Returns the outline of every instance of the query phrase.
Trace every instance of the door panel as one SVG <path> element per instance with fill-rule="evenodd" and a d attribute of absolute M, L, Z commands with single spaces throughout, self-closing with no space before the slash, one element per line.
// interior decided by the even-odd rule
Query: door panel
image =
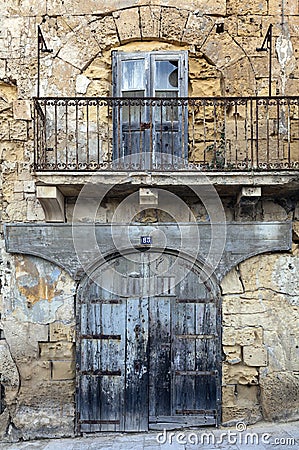
<path fill-rule="evenodd" d="M 118 285 L 123 291 L 123 296 L 116 295 L 102 288 L 90 279 L 80 292 L 80 325 L 79 332 L 80 342 L 77 360 L 78 368 L 78 424 L 80 431 L 88 432 L 99 431 L 144 431 L 150 428 L 158 429 L 179 426 L 214 425 L 219 422 L 220 390 L 221 383 L 220 318 L 219 302 L 210 285 L 200 284 L 200 272 L 182 260 L 177 271 L 172 271 L 172 263 L 179 264 L 175 255 L 168 255 L 155 259 L 151 252 L 136 254 L 133 259 L 117 258 L 111 265 L 122 275 L 126 274 L 122 282 L 116 277 Z M 181 273 L 185 270 L 188 275 L 179 283 L 175 282 L 176 273 Z M 159 294 L 149 296 L 149 292 L 153 293 L 149 283 L 155 283 L 160 290 Z M 107 279 L 112 273 L 100 271 L 99 280 Z M 160 287 L 168 285 L 163 294 Z M 161 270 L 166 271 L 162 277 Z"/>
<path fill-rule="evenodd" d="M 123 429 L 124 406 L 123 389 L 125 377 L 124 363 L 125 357 L 125 301 L 120 300 L 116 303 L 109 303 L 109 301 L 97 298 L 86 302 L 81 305 L 81 337 L 79 390 L 80 388 L 79 405 L 79 419 L 81 431 L 89 432 L 94 431 L 115 431 Z"/>

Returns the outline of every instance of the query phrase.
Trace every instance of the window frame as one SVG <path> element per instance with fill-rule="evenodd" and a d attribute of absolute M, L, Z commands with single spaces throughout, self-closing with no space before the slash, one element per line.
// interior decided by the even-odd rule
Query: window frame
<path fill-rule="evenodd" d="M 112 74 L 113 96 L 115 100 L 113 111 L 114 142 L 113 149 L 113 161 L 120 160 L 126 165 L 124 158 L 130 156 L 129 160 L 139 158 L 137 165 L 140 169 L 161 168 L 167 159 L 174 167 L 186 163 L 188 158 L 188 109 L 187 102 L 179 102 L 174 106 L 151 106 L 147 101 L 140 111 L 140 134 L 143 133 L 142 141 L 143 148 L 134 140 L 138 132 L 138 121 L 129 119 L 126 123 L 122 119 L 126 106 L 122 106 L 121 99 L 128 97 L 123 93 L 131 91 L 123 88 L 123 62 L 127 61 L 140 60 L 144 61 L 144 86 L 140 89 L 133 85 L 132 92 L 144 91 L 144 98 L 159 98 L 155 92 L 168 92 L 168 90 L 158 87 L 156 81 L 156 61 L 178 61 L 178 87 L 172 90 L 177 93 L 177 98 L 186 98 L 188 94 L 188 50 L 171 51 L 165 50 L 142 52 L 129 52 L 113 50 L 112 55 Z M 127 124 L 129 136 L 127 140 L 123 131 Z M 169 112 L 175 108 L 172 119 L 167 119 Z M 141 126 L 145 126 L 144 131 Z M 126 141 L 131 143 L 126 145 Z"/>

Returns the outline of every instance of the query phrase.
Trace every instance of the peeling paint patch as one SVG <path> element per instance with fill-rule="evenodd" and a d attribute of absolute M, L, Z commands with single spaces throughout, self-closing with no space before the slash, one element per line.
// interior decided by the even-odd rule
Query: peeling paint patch
<path fill-rule="evenodd" d="M 19 291 L 26 299 L 28 308 L 30 308 L 36 303 L 45 300 L 49 302 L 53 301 L 58 296 L 62 294 L 62 290 L 57 290 L 56 283 L 61 274 L 61 270 L 55 267 L 48 273 L 45 272 L 45 266 L 47 263 L 41 260 L 39 261 L 34 261 L 29 257 L 26 258 L 17 256 L 16 259 L 16 285 Z"/>
<path fill-rule="evenodd" d="M 40 323 L 44 324 L 63 319 L 61 311 L 70 311 L 66 315 L 68 320 L 72 320 L 73 315 L 75 286 L 73 281 L 64 271 L 53 264 L 40 258 L 32 256 L 19 255 L 15 257 L 15 267 L 16 273 L 12 288 L 13 304 L 12 315 L 19 320 Z"/>

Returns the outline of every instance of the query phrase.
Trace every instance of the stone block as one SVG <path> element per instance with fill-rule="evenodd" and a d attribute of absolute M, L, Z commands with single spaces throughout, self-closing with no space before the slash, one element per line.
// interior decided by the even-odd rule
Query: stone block
<path fill-rule="evenodd" d="M 283 274 L 283 266 L 288 267 L 287 261 L 290 259 L 289 255 L 270 254 L 272 255 L 261 255 L 257 257 L 250 258 L 239 265 L 239 267 L 243 283 L 246 291 L 254 291 L 260 288 L 268 288 L 272 290 L 277 288 L 277 279 L 282 279 L 283 276 L 285 282 L 287 282 L 287 278 Z M 281 273 L 278 273 L 277 266 L 279 266 Z"/>
<path fill-rule="evenodd" d="M 264 331 L 261 326 L 255 327 L 245 327 L 238 329 L 232 327 L 228 327 L 224 326 L 223 329 L 223 345 L 228 346 L 233 346 L 237 345 L 244 346 L 263 344 L 264 340 Z"/>
<path fill-rule="evenodd" d="M 255 298 L 255 296 L 252 298 L 243 298 L 239 295 L 226 295 L 223 300 L 223 314 L 262 314 L 269 308 L 267 304 L 261 301 L 262 299 Z"/>
<path fill-rule="evenodd" d="M 94 36 L 99 45 L 101 49 L 105 49 L 113 47 L 119 44 L 119 39 L 116 24 L 112 16 L 106 16 L 98 20 L 93 22 L 89 24 L 90 29 L 94 34 Z"/>
<path fill-rule="evenodd" d="M 15 181 L 14 184 L 14 193 L 23 193 L 24 191 L 24 183 L 21 181 Z"/>
<path fill-rule="evenodd" d="M 139 191 L 139 204 L 142 205 L 158 205 L 159 201 L 159 193 L 157 189 L 149 188 L 140 188 Z"/>
<path fill-rule="evenodd" d="M 9 126 L 8 122 L 3 120 L 4 119 L 0 119 L 0 141 L 9 140 Z"/>
<path fill-rule="evenodd" d="M 259 344 L 263 343 L 263 334 L 264 332 L 262 327 L 245 327 L 239 330 L 238 329 L 238 333 L 236 342 L 242 346 L 250 345 L 255 344 L 253 343 Z"/>
<path fill-rule="evenodd" d="M 52 379 L 55 380 L 70 380 L 75 378 L 75 366 L 74 361 L 52 361 L 51 366 L 52 364 Z"/>
<path fill-rule="evenodd" d="M 18 94 L 17 89 L 17 87 L 12 83 L 8 83 L 1 81 L 0 82 L 0 96 L 2 101 L 4 101 L 5 105 L 5 109 L 10 108 L 12 106 L 12 102 L 17 99 Z M 3 20 L 1 24 L 2 26 L 3 24 Z"/>
<path fill-rule="evenodd" d="M 54 323 L 50 323 L 49 327 L 50 333 L 50 341 L 52 342 L 63 341 L 70 342 L 74 342 L 75 338 L 75 331 L 74 326 L 70 325 L 66 325 L 60 322 L 52 322 Z"/>
<path fill-rule="evenodd" d="M 59 342 L 39 342 L 40 356 L 41 360 L 55 360 L 68 359 L 73 360 L 75 355 L 75 348 L 73 343 L 68 342 Z"/>
<path fill-rule="evenodd" d="M 296 347 L 296 342 L 299 341 L 284 330 L 280 328 L 276 327 L 274 331 L 265 330 L 264 335 L 265 344 L 267 349 L 268 357 L 268 365 L 269 371 L 273 372 L 289 370 L 295 370 L 292 364 L 297 360 L 293 358 Z"/>
<path fill-rule="evenodd" d="M 101 57 L 97 57 L 84 71 L 84 74 L 88 79 L 93 80 L 92 83 L 95 84 L 94 80 L 104 80 L 108 81 L 110 67 L 107 63 L 103 61 Z"/>
<path fill-rule="evenodd" d="M 48 339 L 48 325 L 44 325 L 36 323 L 27 322 L 23 322 L 9 316 L 3 322 L 3 327 L 5 336 L 13 357 L 14 361 L 27 361 L 31 359 L 37 359 L 39 354 L 39 348 L 38 341 L 44 341 Z"/>
<path fill-rule="evenodd" d="M 237 31 L 238 36 L 246 36 L 252 38 L 253 36 L 260 37 L 261 30 L 262 24 L 262 20 L 261 16 L 257 15 L 247 15 L 245 16 L 241 16 L 238 20 L 238 33 Z"/>
<path fill-rule="evenodd" d="M 26 217 L 28 221 L 43 221 L 45 218 L 44 213 L 41 207 L 39 202 L 34 198 L 28 198 L 27 196 L 27 208 Z M 26 194 L 29 195 L 33 195 L 31 194 Z"/>
<path fill-rule="evenodd" d="M 240 194 L 240 197 L 261 197 L 262 192 L 261 191 L 261 187 L 251 186 L 242 186 Z"/>
<path fill-rule="evenodd" d="M 194 44 L 195 42 L 199 49 L 209 33 L 212 29 L 215 24 L 214 20 L 209 17 L 200 15 L 200 14 L 197 10 L 189 15 L 187 23 L 183 35 L 183 42 L 190 42 L 190 44 Z M 205 5 L 205 10 L 209 6 Z"/>
<path fill-rule="evenodd" d="M 15 100 L 13 103 L 13 115 L 14 119 L 29 120 L 33 119 L 32 118 L 31 108 L 31 104 L 29 100 Z"/>
<path fill-rule="evenodd" d="M 260 377 L 261 395 L 261 400 L 263 411 L 264 419 L 273 421 L 280 420 L 280 421 L 289 419 L 293 417 L 298 417 L 299 403 L 299 379 L 298 375 L 288 372 L 276 372 L 274 373 L 266 373 Z"/>
<path fill-rule="evenodd" d="M 11 140 L 22 141 L 26 141 L 28 138 L 28 122 L 24 120 L 10 120 L 9 123 L 9 135 Z"/>
<path fill-rule="evenodd" d="M 255 367 L 267 366 L 268 360 L 267 355 L 267 351 L 265 347 L 251 346 L 244 346 L 243 349 L 243 359 L 245 364 L 249 366 L 257 366 Z"/>
<path fill-rule="evenodd" d="M 49 381 L 51 377 L 51 371 L 50 362 L 48 361 L 31 360 L 29 365 L 28 362 L 20 363 L 19 362 L 18 367 L 21 379 L 22 386 L 24 386 L 37 381 Z"/>
<path fill-rule="evenodd" d="M 5 79 L 6 77 L 6 60 L 4 59 L 0 59 L 0 79 Z"/>
<path fill-rule="evenodd" d="M 217 69 L 223 67 L 229 64 L 230 65 L 239 60 L 244 56 L 242 49 L 240 47 L 232 38 L 227 32 L 219 34 L 211 33 L 202 46 L 201 50 L 212 63 L 216 65 Z"/>
<path fill-rule="evenodd" d="M 121 42 L 125 42 L 133 40 L 140 40 L 141 38 L 139 20 L 139 13 L 138 8 L 129 8 L 131 9 L 126 9 L 115 12 L 113 14 L 117 28 L 119 37 Z"/>
<path fill-rule="evenodd" d="M 59 399 L 55 400 L 50 399 L 47 401 L 36 395 L 37 401 L 35 405 L 28 401 L 28 396 L 26 395 L 19 400 L 14 412 L 13 418 L 13 422 L 17 430 L 22 430 L 21 434 L 24 440 L 31 440 L 43 438 L 56 438 L 59 436 L 73 436 L 74 430 L 74 414 L 73 401 L 69 400 L 68 403 L 63 396 Z M 53 392 L 50 385 L 49 389 L 49 393 Z M 28 444 L 32 449 L 34 444 Z"/>
<path fill-rule="evenodd" d="M 94 35 L 89 28 L 83 26 L 81 30 L 73 33 L 69 38 L 66 43 L 59 52 L 59 58 L 77 68 L 82 70 L 96 57 L 100 50 L 99 44 L 96 40 Z"/>
<path fill-rule="evenodd" d="M 1 413 L 0 418 L 0 438 L 1 442 L 5 437 L 7 437 L 7 431 L 11 422 L 11 414 L 8 408 L 5 408 L 3 412 Z"/>
<path fill-rule="evenodd" d="M 262 414 L 259 406 L 252 408 L 248 407 L 224 406 L 222 409 L 222 423 L 225 425 L 232 425 L 241 421 L 247 424 L 253 424 L 262 419 Z"/>
<path fill-rule="evenodd" d="M 195 4 L 187 0 L 178 4 L 178 0 L 172 0 L 167 2 L 168 4 L 176 7 L 180 7 L 185 9 L 189 9 L 193 12 L 200 17 L 205 14 L 209 15 L 207 14 L 218 16 L 224 16 L 226 13 L 226 0 L 213 0 L 213 2 L 207 2 L 204 0 L 197 0 Z"/>
<path fill-rule="evenodd" d="M 22 192 L 16 192 L 18 193 L 14 193 L 13 200 L 14 198 L 14 201 L 18 202 L 24 200 L 24 193 Z"/>
<path fill-rule="evenodd" d="M 42 408 L 43 405 L 52 404 L 52 405 L 57 403 L 61 405 L 67 405 L 68 403 L 73 401 L 74 391 L 75 384 L 73 379 L 71 380 L 53 380 L 51 377 L 48 381 L 42 380 L 36 380 L 21 387 L 18 398 L 20 402 L 20 404 L 24 403 L 28 405 Z"/>
<path fill-rule="evenodd" d="M 255 405 L 259 405 L 259 386 L 251 385 L 250 386 L 246 385 L 237 385 L 235 390 L 236 400 L 236 404 L 240 407 L 254 407 Z"/>
<path fill-rule="evenodd" d="M 161 6 L 141 6 L 140 9 L 141 34 L 143 39 L 154 38 L 160 35 L 160 26 Z"/>
<path fill-rule="evenodd" d="M 17 201 L 11 202 L 7 207 L 5 211 L 5 215 L 8 221 L 18 221 L 22 222 L 25 220 L 26 216 L 26 203 L 19 200 Z"/>
<path fill-rule="evenodd" d="M 254 95 L 255 91 L 254 87 L 256 82 L 255 79 L 255 75 L 252 67 L 248 59 L 241 54 L 237 55 L 239 54 L 236 48 L 235 51 L 230 56 L 230 54 L 226 57 L 227 65 L 222 69 L 223 77 L 223 88 L 225 95 L 238 96 L 245 96 Z M 223 60 L 225 63 L 225 58 L 224 47 L 223 52 Z M 245 150 L 246 146 L 246 142 L 244 142 L 243 147 Z M 244 159 L 246 156 L 245 151 L 244 153 Z M 233 58 L 232 62 L 229 58 Z M 260 146 L 259 148 L 259 154 L 260 152 Z"/>
<path fill-rule="evenodd" d="M 223 350 L 226 356 L 226 362 L 233 365 L 236 364 L 240 363 L 242 361 L 241 348 L 239 345 L 234 345 L 236 346 L 223 346 Z"/>
<path fill-rule="evenodd" d="M 23 191 L 26 193 L 34 194 L 36 190 L 35 183 L 36 182 L 32 180 L 28 180 L 23 182 Z"/>
<path fill-rule="evenodd" d="M 236 385 L 224 385 L 222 388 L 222 404 L 226 406 L 234 406 L 236 402 Z"/>
<path fill-rule="evenodd" d="M 221 94 L 221 82 L 219 78 L 212 78 L 211 76 L 211 78 L 195 80 L 190 80 L 190 81 L 192 96 L 197 97 L 201 97 L 208 96 L 213 97 L 222 95 Z M 210 135 L 211 139 L 214 135 Z M 206 137 L 209 138 L 209 136 Z"/>
<path fill-rule="evenodd" d="M 244 290 L 238 271 L 234 268 L 222 279 L 221 284 L 222 295 L 229 294 L 233 294 L 242 293 Z"/>
<path fill-rule="evenodd" d="M 269 318 L 267 314 L 266 313 L 254 314 L 250 313 L 228 314 L 223 313 L 223 324 L 226 326 L 231 326 L 237 328 L 241 328 L 249 326 L 250 327 L 258 327 L 261 323 L 266 322 L 267 322 Z"/>
<path fill-rule="evenodd" d="M 176 8 L 161 7 L 161 24 L 160 37 L 169 40 L 167 41 L 180 42 L 182 39 L 183 33 L 184 33 L 187 20 L 189 14 L 188 11 Z"/>
<path fill-rule="evenodd" d="M 241 364 L 232 365 L 228 364 L 224 364 L 223 369 L 223 378 L 225 384 L 230 384 L 253 385 L 258 385 L 258 372 L 256 368 L 252 367 L 245 366 Z"/>
<path fill-rule="evenodd" d="M 232 15 L 244 16 L 249 14 L 252 15 L 254 14 L 259 15 L 267 15 L 268 11 L 267 8 L 268 2 L 262 2 L 259 0 L 252 0 L 244 2 L 244 0 L 227 0 L 227 11 L 226 9 L 227 14 Z M 273 11 L 273 15 L 277 16 L 277 0 L 270 0 L 275 2 L 276 6 L 275 13 Z"/>
<path fill-rule="evenodd" d="M 238 334 L 238 330 L 235 329 L 231 327 L 227 327 L 225 326 L 223 327 L 222 344 L 225 345 L 230 346 L 234 346 L 236 343 L 237 338 Z"/>
<path fill-rule="evenodd" d="M 287 16 L 298 16 L 299 12 L 299 9 L 298 2 L 294 2 L 293 0 L 284 0 L 284 14 Z M 277 16 L 278 11 L 280 11 L 282 0 L 278 2 L 277 0 L 269 0 L 269 10 L 268 14 L 270 15 Z"/>
<path fill-rule="evenodd" d="M 1 339 L 0 342 L 0 366 L 1 382 L 5 389 L 5 398 L 6 404 L 9 404 L 17 395 L 19 387 L 19 374 L 18 369 L 15 362 L 12 357 L 9 347 L 6 341 Z"/>
<path fill-rule="evenodd" d="M 81 74 L 79 74 L 76 79 L 76 93 L 78 94 L 82 94 L 82 95 L 86 94 L 87 90 L 88 87 L 91 81 L 85 75 Z"/>

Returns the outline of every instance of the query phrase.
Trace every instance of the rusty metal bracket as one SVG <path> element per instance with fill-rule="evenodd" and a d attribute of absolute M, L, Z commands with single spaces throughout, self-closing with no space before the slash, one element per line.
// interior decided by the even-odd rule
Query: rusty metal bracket
<path fill-rule="evenodd" d="M 271 93 L 272 73 L 272 29 L 273 25 L 271 24 L 270 24 L 268 29 L 261 47 L 257 47 L 255 50 L 259 52 L 264 51 L 269 51 L 269 97 L 271 97 Z"/>
<path fill-rule="evenodd" d="M 52 53 L 53 49 L 48 48 L 42 33 L 40 26 L 38 24 L 37 31 L 37 97 L 41 96 L 40 95 L 40 54 L 41 52 L 48 53 Z"/>

